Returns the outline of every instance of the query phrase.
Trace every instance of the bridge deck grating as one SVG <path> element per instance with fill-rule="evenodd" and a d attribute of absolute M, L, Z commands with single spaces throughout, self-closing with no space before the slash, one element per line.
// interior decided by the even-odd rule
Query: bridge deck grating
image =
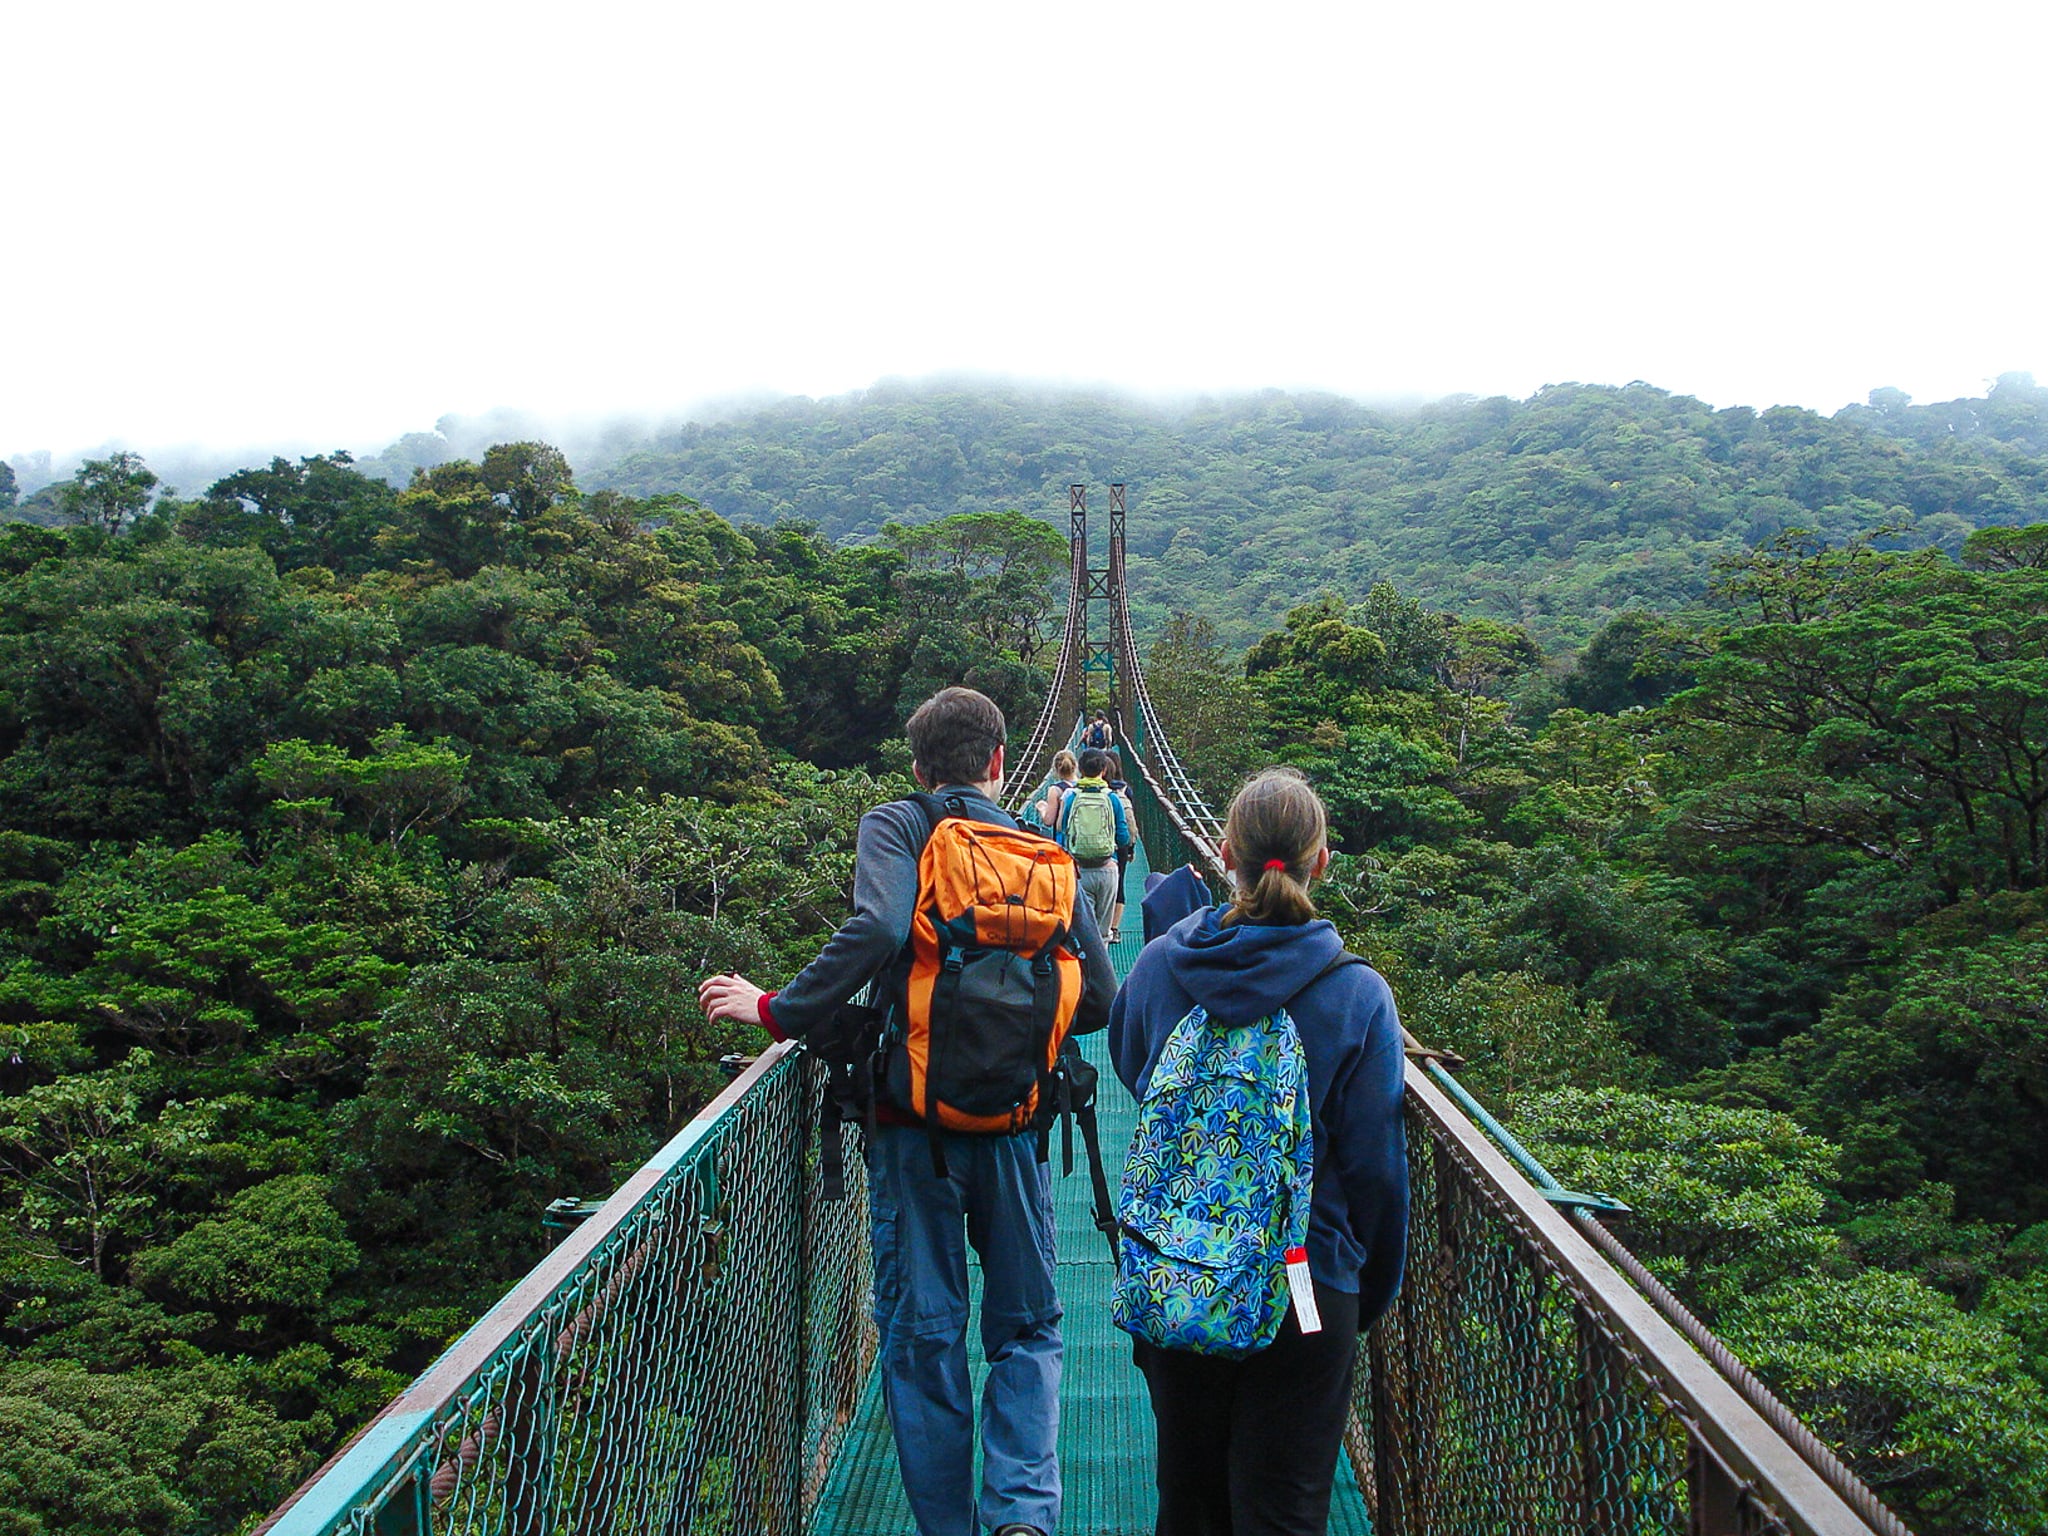
<path fill-rule="evenodd" d="M 1111 1269 L 1106 1246 L 1092 1224 L 1090 1188 L 1077 1137 L 1075 1174 L 1060 1177 L 1056 1137 L 1054 1193 L 1065 1350 L 1059 1447 L 1065 1502 L 1060 1536 L 1141 1536 L 1154 1526 L 1153 1428 L 1142 1379 L 1132 1363 L 1128 1338 L 1109 1320 Z M 878 1379 L 872 1378 L 823 1496 L 811 1536 L 903 1536 L 915 1530 L 902 1490 Z M 1095 1034 L 1084 1041 L 1085 1054 L 1102 1070 L 1101 1123 L 1103 1149 L 1113 1186 L 1135 1124 L 1135 1104 L 1110 1069 L 1105 1037 Z M 1348 1462 L 1340 1453 L 1337 1485 L 1328 1530 L 1334 1536 L 1371 1536 L 1365 1505 Z M 1148 867 L 1141 847 L 1127 874 L 1129 903 L 1113 958 L 1121 979 L 1141 949 L 1138 904 Z M 972 1375 L 977 1399 L 986 1368 L 976 1357 Z M 972 1266 L 973 1305 L 979 1308 L 979 1268 Z"/>

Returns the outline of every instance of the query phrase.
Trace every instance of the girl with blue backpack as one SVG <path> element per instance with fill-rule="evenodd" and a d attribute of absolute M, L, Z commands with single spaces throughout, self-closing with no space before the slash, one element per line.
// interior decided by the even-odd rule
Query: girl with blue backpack
<path fill-rule="evenodd" d="M 1124 1175 L 1115 1316 L 1134 1341 L 1157 1424 L 1158 1536 L 1310 1536 L 1326 1526 L 1360 1334 L 1387 1308 L 1401 1280 L 1409 1189 L 1402 1127 L 1403 1039 L 1386 981 L 1345 948 L 1333 925 L 1317 916 L 1308 887 L 1328 866 L 1326 810 L 1305 777 L 1281 768 L 1255 776 L 1230 805 L 1223 856 L 1235 885 L 1228 905 L 1194 910 L 1141 953 L 1112 1007 L 1108 1041 L 1117 1073 L 1140 1102 L 1140 1122 Z"/>

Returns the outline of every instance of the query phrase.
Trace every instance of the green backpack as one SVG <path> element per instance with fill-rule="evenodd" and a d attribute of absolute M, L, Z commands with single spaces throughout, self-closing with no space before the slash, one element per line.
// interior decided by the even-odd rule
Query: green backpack
<path fill-rule="evenodd" d="M 1103 780 L 1085 780 L 1067 793 L 1062 809 L 1063 843 L 1078 861 L 1101 861 L 1112 857 L 1116 850 L 1116 812 L 1111 792 Z"/>

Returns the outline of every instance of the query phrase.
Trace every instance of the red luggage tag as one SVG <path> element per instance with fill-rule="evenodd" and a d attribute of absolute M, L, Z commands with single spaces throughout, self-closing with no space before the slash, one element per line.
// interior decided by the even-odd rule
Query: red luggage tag
<path fill-rule="evenodd" d="M 1296 1246 L 1288 1249 L 1285 1256 L 1288 1283 L 1300 1330 L 1305 1335 L 1320 1331 L 1321 1323 L 1313 1292 L 1313 1285 L 1305 1247 Z"/>

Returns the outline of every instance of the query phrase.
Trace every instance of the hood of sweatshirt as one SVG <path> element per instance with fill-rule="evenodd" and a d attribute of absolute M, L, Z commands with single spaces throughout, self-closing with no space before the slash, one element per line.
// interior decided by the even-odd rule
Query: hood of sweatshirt
<path fill-rule="evenodd" d="M 1273 926 L 1239 923 L 1222 926 L 1218 921 L 1224 909 L 1211 907 L 1187 916 L 1166 935 L 1168 967 L 1176 982 L 1217 1020 L 1234 1026 L 1249 1023 L 1288 1003 L 1344 949 L 1339 934 L 1328 920 Z"/>

